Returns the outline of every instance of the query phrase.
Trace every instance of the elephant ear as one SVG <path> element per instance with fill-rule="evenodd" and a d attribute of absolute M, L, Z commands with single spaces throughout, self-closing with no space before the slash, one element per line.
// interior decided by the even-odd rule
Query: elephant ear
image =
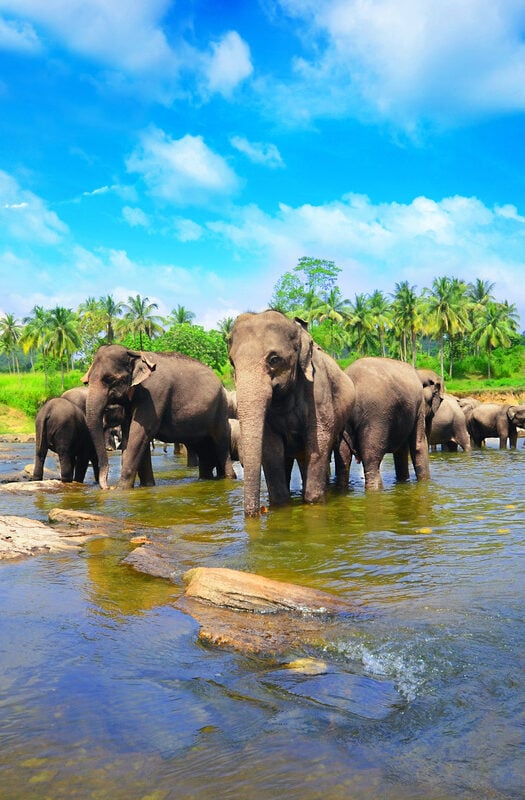
<path fill-rule="evenodd" d="M 89 382 L 89 375 L 91 371 L 91 366 L 90 368 L 80 379 L 83 384 L 88 384 Z"/>
<path fill-rule="evenodd" d="M 314 372 L 312 357 L 314 343 L 310 334 L 306 331 L 302 325 L 298 321 L 299 327 L 300 342 L 299 357 L 299 364 L 305 377 L 309 382 L 313 382 Z"/>
<path fill-rule="evenodd" d="M 516 405 L 512 405 L 508 407 L 507 411 L 507 415 L 508 419 L 513 423 L 517 414 L 517 410 L 518 410 Z"/>
<path fill-rule="evenodd" d="M 145 353 L 139 353 L 139 354 L 129 351 L 129 355 L 133 357 L 132 378 L 130 386 L 133 387 L 145 381 L 156 368 L 156 363 L 146 357 Z"/>

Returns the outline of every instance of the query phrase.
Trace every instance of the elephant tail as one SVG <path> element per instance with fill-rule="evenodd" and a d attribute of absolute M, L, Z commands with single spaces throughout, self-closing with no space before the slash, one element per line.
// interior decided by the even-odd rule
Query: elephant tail
<path fill-rule="evenodd" d="M 354 432 L 351 426 L 347 425 L 342 434 L 342 438 L 352 455 L 355 459 L 357 463 L 361 463 L 361 457 L 358 449 L 356 443 L 356 437 Z"/>

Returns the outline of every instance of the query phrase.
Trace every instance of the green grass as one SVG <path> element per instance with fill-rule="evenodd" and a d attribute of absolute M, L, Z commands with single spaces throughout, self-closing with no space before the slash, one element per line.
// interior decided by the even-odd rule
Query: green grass
<path fill-rule="evenodd" d="M 80 377 L 82 373 L 78 370 L 69 372 L 65 377 L 64 390 L 62 386 L 60 373 L 48 376 L 47 384 L 43 373 L 36 372 L 17 375 L 0 373 L 0 404 L 19 410 L 34 421 L 38 410 L 47 399 L 58 396 L 66 389 L 81 385 Z"/>

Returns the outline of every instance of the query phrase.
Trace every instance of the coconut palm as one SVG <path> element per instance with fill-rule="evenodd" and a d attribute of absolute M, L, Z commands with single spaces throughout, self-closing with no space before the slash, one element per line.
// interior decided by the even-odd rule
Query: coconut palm
<path fill-rule="evenodd" d="M 371 313 L 374 319 L 374 326 L 376 330 L 382 356 L 386 357 L 386 345 L 385 340 L 386 332 L 391 323 L 391 305 L 381 290 L 376 290 L 370 295 L 369 302 Z"/>
<path fill-rule="evenodd" d="M 148 297 L 141 297 L 138 293 L 135 297 L 129 296 L 127 303 L 123 304 L 123 308 L 125 315 L 121 325 L 122 329 L 131 334 L 139 336 L 140 349 L 142 350 L 143 346 L 143 336 L 146 335 L 151 339 L 163 332 L 160 317 L 151 313 L 158 308 L 158 303 L 150 303 Z"/>
<path fill-rule="evenodd" d="M 402 360 L 408 361 L 408 343 L 410 340 L 411 362 L 415 366 L 416 361 L 416 340 L 417 334 L 422 328 L 421 300 L 416 293 L 414 286 L 410 286 L 407 280 L 396 284 L 393 296 L 392 311 L 392 320 L 395 334 L 400 339 Z"/>
<path fill-rule="evenodd" d="M 179 324 L 192 324 L 192 322 L 195 318 L 195 313 L 186 308 L 182 305 L 179 304 L 175 310 L 174 308 L 164 322 L 170 327 Z"/>
<path fill-rule="evenodd" d="M 20 340 L 24 353 L 39 352 L 42 358 L 46 391 L 48 384 L 48 379 L 46 355 L 46 351 L 49 334 L 49 311 L 45 310 L 42 306 L 34 306 L 30 315 L 23 319 L 24 326 Z"/>
<path fill-rule="evenodd" d="M 19 372 L 19 362 L 17 354 L 19 350 L 22 327 L 21 323 L 15 317 L 11 312 L 0 316 L 0 351 L 5 353 L 7 357 L 9 366 L 9 371 Z"/>
<path fill-rule="evenodd" d="M 488 301 L 483 312 L 478 316 L 476 325 L 471 334 L 472 338 L 479 346 L 487 352 L 488 372 L 487 378 L 491 378 L 491 356 L 493 349 L 499 346 L 506 347 L 510 345 L 512 335 L 516 333 L 516 324 L 514 319 L 516 315 L 515 306 L 511 306 L 507 303 L 499 303 Z"/>
<path fill-rule="evenodd" d="M 82 345 L 82 341 L 79 332 L 79 323 L 77 315 L 70 309 L 58 306 L 50 311 L 49 316 L 49 333 L 46 348 L 50 355 L 58 359 L 61 367 L 61 377 L 62 389 L 64 389 L 64 377 L 65 367 L 70 363 L 70 359 L 74 352 L 80 349 Z"/>
<path fill-rule="evenodd" d="M 107 344 L 113 344 L 115 337 L 115 326 L 123 308 L 123 303 L 120 301 L 115 301 L 112 295 L 109 294 L 100 298 L 99 303 L 102 322 L 105 330 L 105 340 Z"/>
<path fill-rule="evenodd" d="M 465 283 L 455 278 L 446 277 L 434 278 L 431 289 L 425 289 L 428 317 L 433 332 L 438 336 L 439 344 L 441 377 L 444 381 L 444 346 L 445 336 L 450 339 L 456 335 L 468 332 L 471 326 L 469 318 L 470 304 L 467 295 L 467 288 Z M 449 376 L 452 377 L 452 354 L 451 352 L 449 372 Z"/>
<path fill-rule="evenodd" d="M 377 343 L 377 336 L 369 296 L 363 293 L 355 295 L 354 303 L 350 302 L 348 306 L 348 315 L 345 322 L 345 328 L 347 332 L 349 345 L 355 348 L 360 356 L 364 356 L 373 351 Z"/>

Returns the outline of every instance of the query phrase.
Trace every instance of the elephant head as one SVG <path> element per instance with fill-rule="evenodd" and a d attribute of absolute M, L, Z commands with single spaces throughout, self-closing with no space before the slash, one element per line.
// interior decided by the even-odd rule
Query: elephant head
<path fill-rule="evenodd" d="M 507 415 L 511 423 L 520 428 L 525 428 L 525 405 L 511 405 L 507 410 Z"/>
<path fill-rule="evenodd" d="M 285 410 L 288 401 L 294 394 L 296 385 L 299 380 L 313 381 L 312 353 L 313 349 L 313 339 L 297 321 L 292 321 L 279 312 L 270 310 L 259 313 L 244 313 L 237 318 L 231 332 L 229 342 L 229 357 L 234 368 L 237 403 L 237 412 L 240 425 L 243 454 L 244 482 L 244 506 L 246 516 L 257 516 L 260 512 L 261 467 L 263 459 L 263 442 L 268 413 L 273 404 Z"/>
<path fill-rule="evenodd" d="M 89 431 L 93 440 L 99 463 L 99 483 L 101 488 L 108 489 L 108 472 L 109 468 L 104 431 L 104 416 L 107 405 L 128 405 L 132 399 L 134 388 L 148 378 L 155 369 L 155 362 L 143 353 L 131 350 L 119 345 L 104 345 L 99 348 L 87 373 L 82 377 L 82 381 L 88 385 L 86 408 L 86 419 Z"/>
<path fill-rule="evenodd" d="M 425 426 L 427 439 L 429 440 L 431 431 L 432 421 L 440 406 L 444 398 L 444 385 L 439 375 L 432 370 L 428 369 L 418 369 L 417 372 L 423 386 L 423 390 L 425 402 Z"/>

